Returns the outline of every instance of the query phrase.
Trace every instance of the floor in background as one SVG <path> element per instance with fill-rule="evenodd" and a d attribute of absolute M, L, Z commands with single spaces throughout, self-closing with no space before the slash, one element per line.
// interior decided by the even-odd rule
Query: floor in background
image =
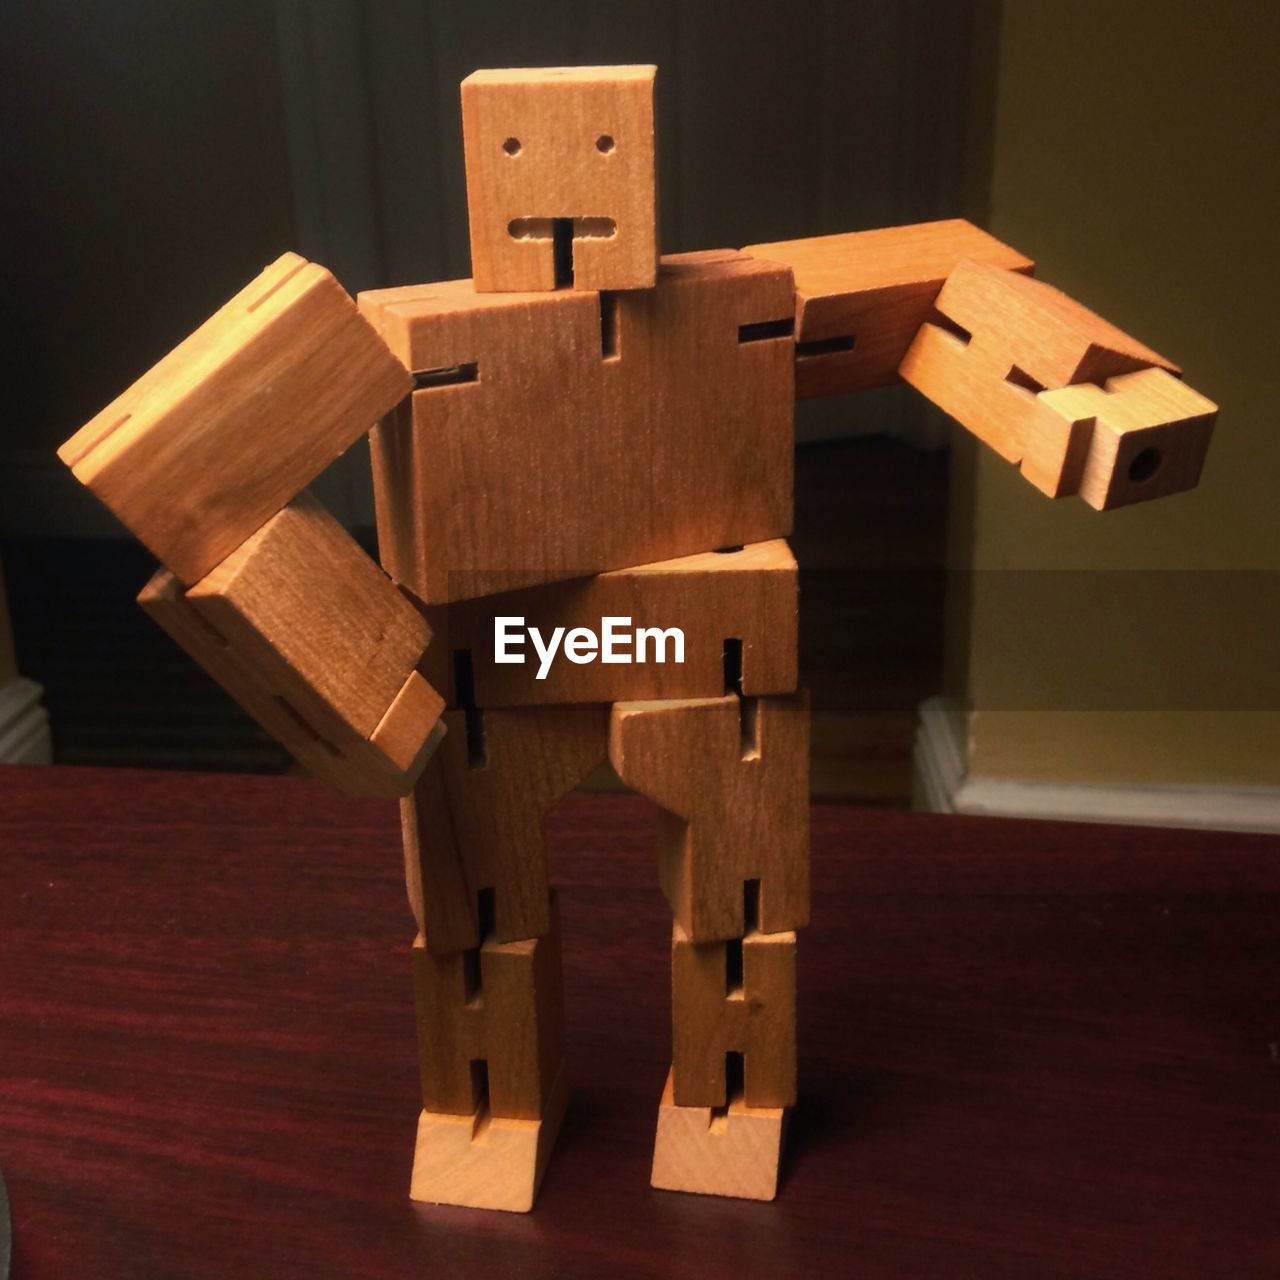
<path fill-rule="evenodd" d="M 918 702 L 940 689 L 946 488 L 946 455 L 922 453 L 883 438 L 805 446 L 797 452 L 795 551 L 801 566 L 801 673 L 813 693 L 814 795 L 901 806 L 910 798 L 910 755 Z M 58 762 L 225 771 L 282 772 L 290 761 L 139 609 L 133 599 L 155 567 L 149 553 L 131 542 L 9 541 L 0 544 L 22 673 L 44 685 Z"/>

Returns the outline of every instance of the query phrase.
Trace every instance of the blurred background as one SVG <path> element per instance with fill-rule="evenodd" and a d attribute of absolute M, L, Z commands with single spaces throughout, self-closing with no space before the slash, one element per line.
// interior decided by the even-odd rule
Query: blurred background
<path fill-rule="evenodd" d="M 11 355 L 0 454 L 0 545 L 9 621 L 0 602 L 0 758 L 42 758 L 48 729 L 57 762 L 276 772 L 290 762 L 132 603 L 153 564 L 53 456 L 55 447 L 285 248 L 330 266 L 350 291 L 469 274 L 457 82 L 476 67 L 649 61 L 659 65 L 659 179 L 664 250 L 729 246 L 952 216 L 970 216 L 1037 260 L 1039 273 L 1183 365 L 1189 382 L 1224 407 L 1201 489 L 1165 502 L 1098 515 L 1073 498 L 1052 504 L 902 388 L 801 406 L 795 546 L 802 569 L 802 671 L 815 703 L 814 793 L 875 804 L 1280 829 L 1280 432 L 1276 426 L 1275 334 L 1279 8 L 1271 3 L 992 3 L 988 0 L 764 0 L 468 2 L 440 0 L 120 0 L 110 6 L 11 0 L 0 13 L 8 245 L 4 342 Z M 316 486 L 329 507 L 372 547 L 367 456 L 357 447 Z"/>

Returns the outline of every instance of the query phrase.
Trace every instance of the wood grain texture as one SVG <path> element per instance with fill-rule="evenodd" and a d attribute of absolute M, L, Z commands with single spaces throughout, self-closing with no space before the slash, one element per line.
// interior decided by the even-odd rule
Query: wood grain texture
<path fill-rule="evenodd" d="M 740 940 L 694 944 L 676 920 L 672 937 L 672 1017 L 673 1033 L 672 1098 L 677 1106 L 725 1107 L 734 1100 L 727 1094 L 726 1053 L 733 1052 L 742 1056 L 743 1082 L 738 1086 L 747 1107 L 788 1107 L 796 1102 L 796 936 L 794 932 L 764 934 L 754 928 Z M 730 949 L 736 951 L 736 964 L 728 963 Z"/>
<path fill-rule="evenodd" d="M 607 706 L 567 707 L 482 710 L 469 732 L 466 712 L 450 711 L 443 718 L 449 732 L 412 793 L 401 802 L 406 877 L 411 907 L 427 949 L 440 956 L 471 949 L 482 943 L 477 905 L 480 891 L 491 890 L 495 939 L 504 943 L 542 936 L 551 926 L 543 826 L 549 811 L 599 764 L 606 755 Z"/>
<path fill-rule="evenodd" d="M 1028 426 L 1035 407 L 1037 388 L 1008 380 L 1011 365 L 1002 354 L 989 358 L 964 337 L 933 323 L 926 323 L 921 326 L 900 366 L 901 377 L 977 438 L 983 441 L 1006 461 L 1017 464 L 1025 454 Z"/>
<path fill-rule="evenodd" d="M 1029 425 L 1021 471 L 1026 478 L 1053 497 L 1076 492 L 1093 508 L 1103 510 L 1191 489 L 1199 482 L 1217 415 L 1216 405 L 1161 368 L 1152 368 L 1108 379 L 1103 387 L 1088 383 L 1039 394 Z"/>
<path fill-rule="evenodd" d="M 388 572 L 426 603 L 440 603 L 786 536 L 792 521 L 794 380 L 790 327 L 793 299 L 790 270 L 727 251 L 665 256 L 656 288 L 610 295 L 571 292 L 482 294 L 468 280 L 364 293 L 359 306 L 398 357 L 416 371 L 447 371 L 447 380 L 415 391 L 411 405 L 381 422 L 371 437 L 381 555 Z"/>
<path fill-rule="evenodd" d="M 654 101 L 655 66 L 609 66 L 476 71 L 461 82 L 461 97 L 472 271 L 478 291 L 554 290 L 560 282 L 585 290 L 647 289 L 656 283 L 658 260 Z M 552 228 L 556 219 L 573 219 L 572 281 L 558 281 Z"/>
<path fill-rule="evenodd" d="M 285 254 L 63 445 L 58 454 L 78 478 L 184 583 L 202 578 L 291 499 L 410 390 L 408 373 L 375 336 L 331 273 L 293 254 Z"/>
<path fill-rule="evenodd" d="M 454 653 L 468 652 L 474 701 L 482 707 L 718 696 L 725 692 L 727 644 L 738 645 L 742 691 L 749 696 L 794 692 L 797 683 L 796 660 L 798 604 L 796 562 L 786 542 L 780 539 L 722 553 L 710 552 L 445 606 L 425 607 L 424 614 L 435 638 L 420 669 L 425 678 L 456 704 Z M 540 660 L 527 636 L 523 641 L 523 665 L 495 662 L 495 618 L 519 616 L 548 639 L 557 626 L 567 633 L 580 626 L 599 634 L 603 617 L 631 618 L 631 628 L 676 628 L 683 632 L 683 661 L 673 662 L 673 645 L 666 643 L 664 663 L 655 661 L 656 642 L 646 642 L 646 663 L 574 663 L 560 653 L 543 678 L 539 678 Z M 634 643 L 625 652 L 635 657 Z"/>
<path fill-rule="evenodd" d="M 937 311 L 971 335 L 975 349 L 994 358 L 1008 356 L 1024 374 L 1050 388 L 1104 378 L 1156 365 L 1177 372 L 1174 364 L 1047 283 L 971 258 L 958 263 L 948 276 L 937 298 Z"/>
<path fill-rule="evenodd" d="M 1157 366 L 1177 373 L 1177 367 L 1056 289 L 1020 274 L 966 259 L 952 271 L 937 298 L 937 312 L 964 333 L 958 334 L 932 322 L 922 325 L 900 365 L 901 377 L 1007 460 L 1018 463 L 1026 452 L 1027 436 L 1038 393 Z"/>
<path fill-rule="evenodd" d="M 562 1123 L 568 1098 L 564 1073 L 555 1082 L 545 1115 L 536 1120 L 499 1118 L 483 1110 L 468 1116 L 422 1112 L 419 1121 L 409 1196 L 414 1201 L 470 1208 L 525 1213 L 532 1208 Z"/>
<path fill-rule="evenodd" d="M 495 1118 L 538 1120 L 545 1115 L 564 1058 L 563 1002 L 559 932 L 553 895 L 548 932 L 539 938 L 501 944 L 491 935 L 473 952 L 434 956 L 418 936 L 412 951 L 423 1105 L 427 1112 L 472 1116 L 483 1106 Z M 481 1087 L 475 1063 L 484 1063 L 487 1092 Z"/>
<path fill-rule="evenodd" d="M 934 304 L 944 283 L 961 260 L 972 259 L 1006 270 L 1031 274 L 1033 261 L 961 218 L 924 223 L 746 246 L 743 251 L 760 259 L 785 263 L 794 271 L 796 298 L 796 394 L 799 399 L 851 392 L 898 382 L 898 368 L 920 326 L 932 318 Z"/>
<path fill-rule="evenodd" d="M 755 899 L 759 928 L 770 934 L 803 927 L 809 917 L 809 828 L 808 821 L 809 711 L 807 694 L 794 696 L 743 700 L 732 694 L 716 699 L 616 703 L 612 709 L 609 749 L 611 763 L 624 783 L 659 804 L 659 878 L 670 907 L 689 938 L 700 943 L 741 937 L 746 928 L 746 899 Z"/>
<path fill-rule="evenodd" d="M 1280 1040 L 1280 841 L 1273 837 L 925 815 L 833 805 L 813 809 L 814 865 L 820 879 L 799 973 L 801 1097 L 791 1121 L 778 1198 L 773 1207 L 647 1192 L 656 1105 L 669 1069 L 669 913 L 653 886 L 652 806 L 631 796 L 573 796 L 551 816 L 548 836 L 563 918 L 569 1070 L 574 1098 L 532 1219 L 415 1205 L 406 1198 L 419 1091 L 409 1004 L 409 948 L 395 807 L 381 800 L 344 801 L 317 783 L 291 779 L 0 766 L 4 853 L 0 861 L 0 1146 L 15 1224 L 14 1275 L 24 1280 L 272 1277 L 278 1280 L 394 1280 L 423 1271 L 582 1280 L 615 1273 L 658 1280 L 683 1267 L 711 1280 L 754 1274 L 846 1275 L 851 1254 L 867 1276 L 1030 1272 L 1050 1280 L 1273 1278 L 1278 1269 L 1275 1069 L 1268 1046 Z"/>
<path fill-rule="evenodd" d="M 751 1108 L 738 1093 L 725 1109 L 697 1106 L 680 1106 L 674 1102 L 674 1069 L 667 1081 L 660 1103 L 651 1172 L 651 1185 L 659 1189 L 748 1200 L 773 1200 L 776 1196 L 787 1117 L 784 1108 Z"/>
<path fill-rule="evenodd" d="M 172 573 L 160 569 L 138 597 L 143 609 L 314 775 L 350 794 L 400 796 L 411 788 L 440 740 L 443 700 L 415 670 L 431 634 L 424 620 L 336 521 L 305 493 L 276 515 L 211 572 L 185 591 Z"/>

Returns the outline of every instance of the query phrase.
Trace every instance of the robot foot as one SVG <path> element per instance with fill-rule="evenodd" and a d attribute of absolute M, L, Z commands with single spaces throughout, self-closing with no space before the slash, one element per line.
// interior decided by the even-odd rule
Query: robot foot
<path fill-rule="evenodd" d="M 659 1110 L 651 1182 L 655 1188 L 769 1201 L 776 1196 L 779 1164 L 787 1112 L 785 1108 L 748 1108 L 739 1093 L 725 1109 L 674 1105 L 672 1077 L 669 1073 Z"/>
<path fill-rule="evenodd" d="M 532 1208 L 546 1165 L 557 1138 L 567 1101 L 567 1087 L 563 1067 L 558 1075 L 543 1117 L 537 1120 L 510 1119 L 491 1116 L 485 1103 L 471 1116 L 422 1111 L 419 1121 L 410 1195 L 416 1201 L 526 1213 Z"/>

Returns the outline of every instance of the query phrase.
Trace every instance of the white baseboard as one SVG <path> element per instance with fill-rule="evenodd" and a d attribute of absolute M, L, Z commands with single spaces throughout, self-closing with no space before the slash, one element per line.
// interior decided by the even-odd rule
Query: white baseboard
<path fill-rule="evenodd" d="M 0 688 L 0 762 L 11 763 L 48 764 L 52 763 L 52 748 L 47 714 L 40 702 L 42 691 L 40 686 L 19 676 Z"/>
<path fill-rule="evenodd" d="M 958 718 L 949 712 L 945 699 L 934 697 L 921 704 L 914 749 L 915 807 L 927 811 L 1272 833 L 1280 833 L 1280 788 L 1246 787 L 1123 786 L 1060 783 L 967 775 L 967 748 Z"/>

